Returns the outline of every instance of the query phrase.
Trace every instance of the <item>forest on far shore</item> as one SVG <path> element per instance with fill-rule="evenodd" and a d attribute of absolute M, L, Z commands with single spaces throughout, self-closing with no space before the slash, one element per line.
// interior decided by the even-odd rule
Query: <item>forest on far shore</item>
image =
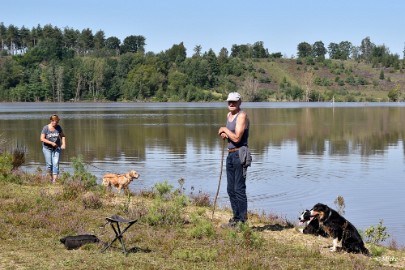
<path fill-rule="evenodd" d="M 184 101 L 223 101 L 229 92 L 237 91 L 242 94 L 244 101 L 298 101 L 317 102 L 322 101 L 351 102 L 404 101 L 405 79 L 404 75 L 405 61 L 397 54 L 391 54 L 387 46 L 374 44 L 369 37 L 365 37 L 357 46 L 348 41 L 343 41 L 326 45 L 321 40 L 311 44 L 304 41 L 297 45 L 297 57 L 285 57 L 282 52 L 269 52 L 261 40 L 250 44 L 234 44 L 230 50 L 223 48 L 217 54 L 211 49 L 204 52 L 199 44 L 194 47 L 191 57 L 187 57 L 187 50 L 182 42 L 158 53 L 148 52 L 146 48 L 146 38 L 140 35 L 129 35 L 122 41 L 116 37 L 106 37 L 102 29 L 94 33 L 88 28 L 81 31 L 67 27 L 62 29 L 50 25 L 38 26 L 31 29 L 0 23 L 0 102 L 16 102 L 145 101 L 165 102 Z"/>

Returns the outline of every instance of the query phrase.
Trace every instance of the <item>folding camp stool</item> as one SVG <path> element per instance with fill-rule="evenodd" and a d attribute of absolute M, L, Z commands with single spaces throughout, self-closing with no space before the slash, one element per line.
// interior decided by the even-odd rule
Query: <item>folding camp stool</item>
<path fill-rule="evenodd" d="M 137 220 L 128 220 L 121 217 L 117 215 L 112 215 L 114 216 L 108 217 L 106 219 L 108 224 L 109 223 L 110 224 L 115 234 L 115 238 L 106 246 L 100 251 L 103 252 L 109 248 L 116 240 L 119 240 L 121 244 L 123 251 L 123 252 L 126 256 L 128 253 L 127 248 L 126 250 L 125 244 L 123 240 L 123 235 L 133 224 L 137 222 Z M 120 223 L 126 223 L 127 225 L 121 232 Z"/>

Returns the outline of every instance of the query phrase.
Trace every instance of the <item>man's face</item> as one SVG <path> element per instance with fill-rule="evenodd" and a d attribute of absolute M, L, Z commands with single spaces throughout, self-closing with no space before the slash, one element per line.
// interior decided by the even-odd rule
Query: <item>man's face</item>
<path fill-rule="evenodd" d="M 236 110 L 238 109 L 240 104 L 240 100 L 238 101 L 228 101 L 228 108 L 230 112 L 231 110 L 231 112 Z"/>

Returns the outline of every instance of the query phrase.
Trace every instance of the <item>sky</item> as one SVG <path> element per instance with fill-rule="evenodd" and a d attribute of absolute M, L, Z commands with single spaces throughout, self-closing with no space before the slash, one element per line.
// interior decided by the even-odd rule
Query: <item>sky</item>
<path fill-rule="evenodd" d="M 50 24 L 61 29 L 67 27 L 81 31 L 88 28 L 95 33 L 100 30 L 104 31 L 106 38 L 114 36 L 122 41 L 129 35 L 140 35 L 145 37 L 145 50 L 157 53 L 169 49 L 175 44 L 183 43 L 187 50 L 188 57 L 192 55 L 196 46 L 200 44 L 203 53 L 211 49 L 217 54 L 224 47 L 230 52 L 233 45 L 252 44 L 261 40 L 270 53 L 281 52 L 284 57 L 293 57 L 297 55 L 297 45 L 302 42 L 312 44 L 321 40 L 326 47 L 332 42 L 348 41 L 358 47 L 364 38 L 369 37 L 372 43 L 388 47 L 391 53 L 396 53 L 403 59 L 405 42 L 405 1 L 401 0 L 306 0 L 202 0 L 76 0 L 0 0 L 0 21 L 6 26 L 13 25 L 20 28 L 24 26 L 28 28 Z"/>

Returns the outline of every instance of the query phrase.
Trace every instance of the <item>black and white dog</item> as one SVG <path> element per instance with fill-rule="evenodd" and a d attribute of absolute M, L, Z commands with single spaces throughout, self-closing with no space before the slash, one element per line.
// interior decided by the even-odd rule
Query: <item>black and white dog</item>
<path fill-rule="evenodd" d="M 304 224 L 305 226 L 304 228 L 299 230 L 304 234 L 311 234 L 317 236 L 328 237 L 328 235 L 321 227 L 317 218 L 311 217 L 311 215 L 310 210 L 304 210 L 298 218 L 300 222 Z"/>
<path fill-rule="evenodd" d="M 354 225 L 353 225 L 336 211 L 330 208 L 326 204 L 316 203 L 310 211 L 310 216 L 315 217 L 318 221 L 320 226 L 327 234 L 333 238 L 333 245 L 330 251 L 336 251 L 337 247 L 338 241 L 341 241 L 342 246 L 342 250 L 353 253 L 361 253 L 369 256 L 369 251 L 365 246 L 363 241 L 360 235 Z"/>

